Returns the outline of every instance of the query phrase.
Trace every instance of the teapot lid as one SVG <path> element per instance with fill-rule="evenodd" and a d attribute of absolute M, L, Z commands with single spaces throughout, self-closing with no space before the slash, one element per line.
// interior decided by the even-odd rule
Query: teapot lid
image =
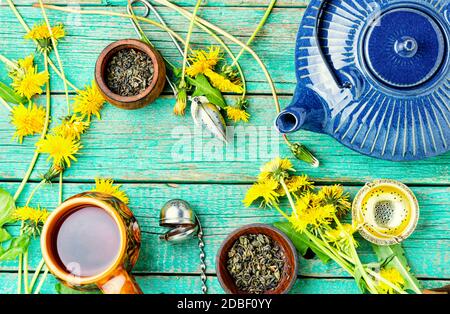
<path fill-rule="evenodd" d="M 362 41 L 363 57 L 367 67 L 374 78 L 390 87 L 398 89 L 410 89 L 417 88 L 430 81 L 439 71 L 443 65 L 448 48 L 446 45 L 445 32 L 432 15 L 424 10 L 409 6 L 401 6 L 384 12 L 375 16 L 367 27 Z"/>

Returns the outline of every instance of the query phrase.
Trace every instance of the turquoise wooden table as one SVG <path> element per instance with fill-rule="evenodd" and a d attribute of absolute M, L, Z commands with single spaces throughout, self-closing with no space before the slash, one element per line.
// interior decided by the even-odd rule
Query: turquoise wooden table
<path fill-rule="evenodd" d="M 201 293 L 197 244 L 195 240 L 177 245 L 162 243 L 157 236 L 164 231 L 158 224 L 159 209 L 169 199 L 182 198 L 190 202 L 199 214 L 204 227 L 209 292 L 222 293 L 215 271 L 215 255 L 223 239 L 235 228 L 251 223 L 272 223 L 280 219 L 274 211 L 246 209 L 241 202 L 248 187 L 254 180 L 261 165 L 275 155 L 291 156 L 286 147 L 275 137 L 267 144 L 270 149 L 256 154 L 261 132 L 271 127 L 275 114 L 268 86 L 260 69 L 250 56 L 244 55 L 241 62 L 249 82 L 251 122 L 247 125 L 240 125 L 236 130 L 236 141 L 218 154 L 209 152 L 207 143 L 212 141 L 208 134 L 196 135 L 190 115 L 183 118 L 172 115 L 174 100 L 168 91 L 152 105 L 137 111 L 124 111 L 108 105 L 103 109 L 101 121 L 95 121 L 83 140 L 84 147 L 77 163 L 64 174 L 64 198 L 91 188 L 95 177 L 110 177 L 121 183 L 131 199 L 130 206 L 136 215 L 143 230 L 143 240 L 140 258 L 134 272 L 145 293 Z M 412 269 L 426 288 L 450 284 L 450 154 L 419 162 L 397 163 L 376 160 L 357 154 L 326 136 L 301 131 L 294 139 L 300 140 L 312 149 L 322 163 L 318 170 L 299 162 L 295 164 L 298 170 L 311 176 L 319 185 L 342 184 L 354 195 L 365 182 L 378 178 L 396 179 L 408 184 L 417 195 L 421 208 L 421 216 L 417 231 L 403 244 Z M 48 11 L 51 22 L 64 22 L 68 35 L 58 47 L 69 79 L 79 87 L 92 82 L 96 57 L 108 43 L 123 38 L 134 38 L 135 34 L 128 20 L 108 17 L 71 15 Z M 264 61 L 275 81 L 283 105 L 287 105 L 295 88 L 294 61 L 294 40 L 306 3 L 299 0 L 280 0 L 254 44 L 254 48 Z M 245 41 L 262 18 L 268 0 L 210 0 L 199 12 L 202 16 Z M 31 159 L 37 137 L 26 139 L 22 145 L 12 140 L 13 132 L 7 110 L 0 107 L 0 186 L 13 193 L 18 186 Z M 299 275 L 292 293 L 358 293 L 353 279 L 334 263 L 324 265 L 318 260 L 300 258 Z M 23 40 L 24 31 L 5 2 L 0 0 L 0 53 L 14 60 L 34 52 L 34 44 Z M 167 35 L 156 28 L 144 27 L 147 34 L 164 56 L 175 61 L 180 58 Z M 0 293 L 15 293 L 18 262 L 0 263 Z M 62 116 L 65 105 L 62 81 L 52 75 L 52 110 L 53 122 Z M 57 203 L 58 186 L 54 184 L 40 189 L 32 202 L 53 210 Z M 125 12 L 126 0 L 84 0 L 82 5 L 117 12 Z M 40 10 L 32 7 L 30 0 L 16 0 L 17 7 L 30 26 L 42 19 Z M 169 9 L 158 8 L 169 26 L 182 35 L 186 36 L 187 22 Z M 24 204 L 24 199 L 49 166 L 42 156 L 18 204 Z M 37 239 L 30 250 L 30 269 L 35 269 L 41 257 Z M 43 288 L 42 293 L 55 293 L 55 279 L 49 276 Z M 193 40 L 197 45 L 209 42 L 209 37 L 195 29 Z M 179 154 L 180 134 L 173 131 L 174 126 L 183 127 L 185 151 Z M 360 250 L 364 260 L 372 257 L 370 246 L 364 244 Z M 177 3 L 192 9 L 193 1 L 178 0 Z M 7 81 L 7 75 L 3 66 L 0 70 L 0 80 Z M 204 145 L 195 145 L 199 139 L 204 139 Z M 236 53 L 240 48 L 230 45 Z M 9 230 L 17 233 L 18 227 Z M 37 102 L 44 103 L 43 97 Z"/>

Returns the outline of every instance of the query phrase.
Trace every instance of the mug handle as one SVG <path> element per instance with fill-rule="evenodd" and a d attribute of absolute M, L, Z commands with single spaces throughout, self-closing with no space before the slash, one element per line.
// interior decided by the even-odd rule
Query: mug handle
<path fill-rule="evenodd" d="M 134 277 L 127 272 L 122 266 L 116 270 L 106 279 L 102 281 L 97 284 L 98 288 L 105 294 L 143 294 L 143 293 L 140 287 L 137 283 Z"/>

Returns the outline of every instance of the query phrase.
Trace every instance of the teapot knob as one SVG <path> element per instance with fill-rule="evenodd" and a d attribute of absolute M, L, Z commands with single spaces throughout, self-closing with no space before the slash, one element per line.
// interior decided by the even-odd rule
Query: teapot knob
<path fill-rule="evenodd" d="M 405 36 L 395 42 L 395 44 L 394 48 L 396 53 L 401 56 L 406 58 L 410 58 L 416 55 L 416 54 L 418 50 L 418 45 L 417 41 L 413 38 L 408 36 Z"/>

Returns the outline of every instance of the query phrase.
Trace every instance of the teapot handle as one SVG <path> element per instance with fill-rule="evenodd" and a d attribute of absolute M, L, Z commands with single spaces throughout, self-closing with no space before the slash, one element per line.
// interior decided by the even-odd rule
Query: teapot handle
<path fill-rule="evenodd" d="M 320 43 L 319 34 L 319 30 L 320 22 L 325 6 L 330 0 L 321 0 L 318 9 L 315 26 L 314 32 L 315 42 L 319 52 L 321 58 L 323 62 L 326 66 L 335 83 L 338 88 L 342 90 L 346 89 L 350 89 L 354 86 L 349 80 L 341 84 L 340 80 L 337 75 L 335 70 L 327 59 Z"/>

